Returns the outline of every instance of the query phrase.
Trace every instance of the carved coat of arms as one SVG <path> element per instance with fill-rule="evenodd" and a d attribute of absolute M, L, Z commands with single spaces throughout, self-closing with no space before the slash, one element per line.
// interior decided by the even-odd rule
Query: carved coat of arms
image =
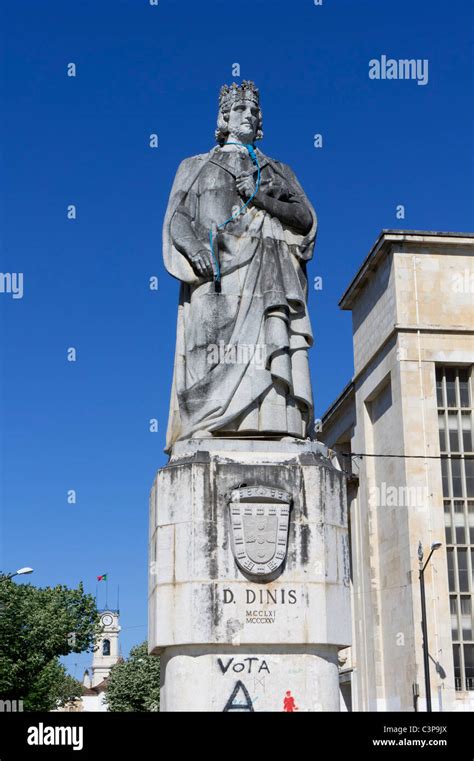
<path fill-rule="evenodd" d="M 231 492 L 229 505 L 230 513 L 233 551 L 237 564 L 243 572 L 255 576 L 262 581 L 272 578 L 283 564 L 287 553 L 289 518 L 291 502 L 290 494 L 278 488 L 257 485 L 237 488 Z"/>

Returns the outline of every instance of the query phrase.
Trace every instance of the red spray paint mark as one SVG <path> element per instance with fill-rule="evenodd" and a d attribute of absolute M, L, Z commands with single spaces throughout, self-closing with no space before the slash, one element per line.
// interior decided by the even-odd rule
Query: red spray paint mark
<path fill-rule="evenodd" d="M 298 710 L 297 706 L 296 706 L 294 697 L 291 695 L 291 691 L 289 690 L 288 690 L 284 699 L 283 704 L 283 710 L 286 712 L 294 712 Z"/>

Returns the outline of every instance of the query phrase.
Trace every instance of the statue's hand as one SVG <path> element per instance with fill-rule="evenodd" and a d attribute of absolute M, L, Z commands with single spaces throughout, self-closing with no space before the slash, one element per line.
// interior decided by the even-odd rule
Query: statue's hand
<path fill-rule="evenodd" d="M 204 278 L 213 277 L 213 270 L 210 251 L 206 249 L 200 249 L 197 253 L 190 255 L 189 260 L 193 268 L 198 275 Z"/>
<path fill-rule="evenodd" d="M 246 201 L 254 194 L 255 190 L 255 184 L 253 178 L 247 174 L 236 178 L 236 186 L 239 193 Z"/>
<path fill-rule="evenodd" d="M 262 190 L 265 194 L 278 200 L 286 200 L 291 196 L 291 191 L 287 184 L 283 182 L 283 180 L 278 177 L 272 177 L 269 181 L 262 184 Z"/>

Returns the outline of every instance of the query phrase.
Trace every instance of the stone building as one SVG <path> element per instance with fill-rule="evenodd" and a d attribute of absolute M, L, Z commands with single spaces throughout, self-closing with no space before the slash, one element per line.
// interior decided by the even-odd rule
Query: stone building
<path fill-rule="evenodd" d="M 434 552 L 424 572 L 433 711 L 474 710 L 474 638 L 473 634 L 474 536 L 473 370 L 474 358 L 474 234 L 384 230 L 341 298 L 340 308 L 352 311 L 354 367 L 354 377 L 323 416 L 321 439 L 338 453 L 342 467 L 349 473 L 347 484 L 350 513 L 353 630 L 353 648 L 340 654 L 341 690 L 349 711 L 401 711 L 426 710 L 420 600 L 418 547 L 421 540 L 426 562 L 433 542 L 442 542 L 442 547 Z"/>

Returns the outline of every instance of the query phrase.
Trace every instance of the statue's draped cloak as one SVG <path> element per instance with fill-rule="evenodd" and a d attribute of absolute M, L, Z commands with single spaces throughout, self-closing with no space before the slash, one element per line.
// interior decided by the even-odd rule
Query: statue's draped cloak
<path fill-rule="evenodd" d="M 218 246 L 221 272 L 221 291 L 216 293 L 213 282 L 200 278 L 176 246 L 172 233 L 173 220 L 178 209 L 189 215 L 195 235 L 202 241 L 202 247 L 209 249 L 206 203 L 211 193 L 220 193 L 219 182 L 236 183 L 232 174 L 223 175 L 227 167 L 232 173 L 232 162 L 216 147 L 208 153 L 186 159 L 180 165 L 172 188 L 163 228 L 163 257 L 168 272 L 181 281 L 174 371 L 166 449 L 170 451 L 174 442 L 204 431 L 217 435 L 286 435 L 305 437 L 309 435 L 313 414 L 313 406 L 307 352 L 313 341 L 307 306 L 306 261 L 312 257 L 317 225 L 316 215 L 291 169 L 257 151 L 263 177 L 279 176 L 291 190 L 291 195 L 305 204 L 312 216 L 312 226 L 307 235 L 299 234 L 266 212 L 251 205 L 219 234 Z M 235 207 L 243 205 L 235 190 Z M 225 219 L 214 219 L 218 225 Z"/>

